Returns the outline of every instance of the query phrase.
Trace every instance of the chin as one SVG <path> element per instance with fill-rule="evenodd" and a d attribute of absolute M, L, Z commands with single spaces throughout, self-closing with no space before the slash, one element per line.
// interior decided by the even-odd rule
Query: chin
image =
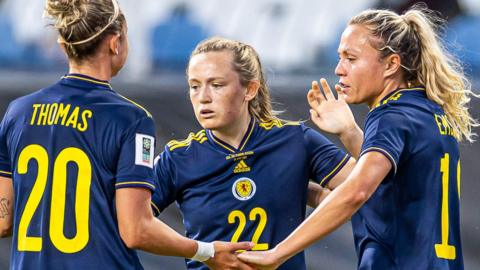
<path fill-rule="evenodd" d="M 345 99 L 346 103 L 351 104 L 360 104 L 364 102 L 364 101 L 359 100 L 359 99 L 354 96 L 347 95 L 346 97 L 345 95 Z"/>
<path fill-rule="evenodd" d="M 202 128 L 207 129 L 214 130 L 218 127 L 213 119 L 198 119 L 197 117 L 197 119 L 199 123 L 202 127 Z"/>
<path fill-rule="evenodd" d="M 344 98 L 345 102 L 349 104 L 356 104 L 355 100 L 353 99 L 354 98 L 348 95 L 347 94 Z"/>

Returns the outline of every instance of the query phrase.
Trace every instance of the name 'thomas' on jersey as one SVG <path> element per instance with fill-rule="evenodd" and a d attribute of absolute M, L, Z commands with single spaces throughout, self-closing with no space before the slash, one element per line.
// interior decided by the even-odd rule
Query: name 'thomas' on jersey
<path fill-rule="evenodd" d="M 139 187 L 155 190 L 152 179 L 153 169 L 154 126 L 150 113 L 113 91 L 109 83 L 78 74 L 68 74 L 54 85 L 18 99 L 11 103 L 0 126 L 0 175 L 13 179 L 15 202 L 11 269 L 61 270 L 108 269 L 142 269 L 135 251 L 128 249 L 121 240 L 116 219 L 115 192 L 116 188 Z"/>
<path fill-rule="evenodd" d="M 176 201 L 182 213 L 187 236 L 196 240 L 207 241 L 221 240 L 226 241 L 251 241 L 255 243 L 253 250 L 266 250 L 272 248 L 286 237 L 305 219 L 306 199 L 309 178 L 324 186 L 345 165 L 350 157 L 317 132 L 301 124 L 287 123 L 276 121 L 259 123 L 252 119 L 238 150 L 217 138 L 210 130 L 202 130 L 196 134 L 192 133 L 186 140 L 169 142 L 155 165 L 155 173 L 159 185 L 152 197 L 156 213 Z M 300 253 L 285 263 L 278 269 L 306 269 L 304 254 Z M 205 265 L 198 262 L 187 260 L 187 269 L 208 269 Z"/>

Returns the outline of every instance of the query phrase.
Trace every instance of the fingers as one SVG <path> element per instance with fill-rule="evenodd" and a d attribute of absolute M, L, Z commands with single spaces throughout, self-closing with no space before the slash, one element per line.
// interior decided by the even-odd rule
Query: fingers
<path fill-rule="evenodd" d="M 316 111 L 312 109 L 310 109 L 310 113 L 312 121 L 316 123 L 316 122 L 320 120 L 320 117 Z"/>
<path fill-rule="evenodd" d="M 325 94 L 326 99 L 328 100 L 332 99 L 334 100 L 335 98 L 327 81 L 323 78 L 321 78 L 320 81 L 320 83 Z"/>
<path fill-rule="evenodd" d="M 244 252 L 242 253 L 237 255 L 240 260 L 246 263 L 253 264 L 261 265 L 263 256 L 260 254 L 264 254 L 261 252 Z"/>
<path fill-rule="evenodd" d="M 242 250 L 249 250 L 254 247 L 254 243 L 250 242 L 240 242 L 238 243 L 228 243 L 227 250 L 233 251 Z"/>
<path fill-rule="evenodd" d="M 341 86 L 337 84 L 335 86 L 335 91 L 336 89 L 337 95 L 339 100 L 344 100 L 345 98 L 345 96 L 342 90 L 341 91 Z"/>
<path fill-rule="evenodd" d="M 326 99 L 325 98 L 320 90 L 320 88 L 317 81 L 312 81 L 312 85 L 307 95 L 307 99 L 310 106 L 313 108 L 317 107 L 322 102 Z"/>

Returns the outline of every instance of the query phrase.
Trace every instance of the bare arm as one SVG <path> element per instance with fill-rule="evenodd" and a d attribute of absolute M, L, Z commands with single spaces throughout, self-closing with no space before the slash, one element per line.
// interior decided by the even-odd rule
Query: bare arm
<path fill-rule="evenodd" d="M 316 183 L 310 182 L 308 186 L 307 200 L 307 204 L 311 207 L 316 208 L 331 192 L 333 190 L 345 181 L 352 171 L 355 166 L 356 162 L 352 157 L 349 160 L 339 172 L 330 180 L 325 188 Z"/>
<path fill-rule="evenodd" d="M 309 182 L 308 188 L 307 199 L 307 205 L 313 208 L 316 208 L 328 195 L 331 191 L 330 189 L 324 188 L 317 183 L 313 182 Z"/>
<path fill-rule="evenodd" d="M 153 216 L 150 205 L 151 195 L 149 190 L 141 188 L 123 188 L 116 191 L 116 201 L 117 215 L 120 233 L 122 239 L 129 248 L 133 248 L 140 249 L 157 254 L 190 258 L 195 254 L 197 247 L 196 242 L 181 235 Z"/>
<path fill-rule="evenodd" d="M 141 188 L 124 188 L 116 190 L 116 204 L 120 235 L 122 239 L 128 247 L 142 250 L 160 255 L 175 256 L 190 258 L 194 256 L 198 249 L 197 241 L 192 240 L 181 235 L 158 219 L 154 217 L 150 206 L 151 194 L 149 190 Z M 249 270 L 253 269 L 236 258 L 235 250 L 248 250 L 254 245 L 248 242 L 238 243 L 214 242 L 215 253 L 215 257 L 204 262 L 212 269 L 234 269 Z"/>
<path fill-rule="evenodd" d="M 289 258 L 301 251 L 322 238 L 340 226 L 345 222 L 368 200 L 391 169 L 392 165 L 388 159 L 383 154 L 375 152 L 369 152 L 362 156 L 351 174 L 344 183 L 337 187 L 302 224 L 283 241 L 272 250 L 264 252 L 250 252 L 242 253 L 239 257 L 246 262 L 258 265 L 259 269 L 275 269 Z"/>
<path fill-rule="evenodd" d="M 12 178 L 0 177 L 0 237 L 5 238 L 3 237 L 8 237 L 12 235 L 13 213 L 13 187 Z"/>
<path fill-rule="evenodd" d="M 353 157 L 358 158 L 363 140 L 363 132 L 356 123 L 353 115 L 347 103 L 345 102 L 344 97 L 339 86 L 335 86 L 338 96 L 338 100 L 333 94 L 326 80 L 322 78 L 320 81 L 324 94 L 321 91 L 318 82 L 312 82 L 312 87 L 308 93 L 307 98 L 309 104 L 311 108 L 310 111 L 312 121 L 322 130 L 329 133 L 336 134 Z"/>

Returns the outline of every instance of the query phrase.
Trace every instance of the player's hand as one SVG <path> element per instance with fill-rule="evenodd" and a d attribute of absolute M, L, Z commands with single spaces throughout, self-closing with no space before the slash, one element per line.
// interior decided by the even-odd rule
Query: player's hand
<path fill-rule="evenodd" d="M 217 270 L 256 270 L 257 268 L 252 267 L 238 259 L 236 252 L 240 250 L 250 250 L 254 244 L 249 242 L 244 242 L 236 243 L 216 241 L 212 243 L 214 243 L 215 253 L 214 257 L 204 262 L 210 269 Z"/>
<path fill-rule="evenodd" d="M 238 255 L 239 259 L 255 267 L 260 270 L 271 270 L 276 269 L 284 262 L 279 259 L 274 249 L 266 251 L 255 251 L 245 252 Z"/>
<path fill-rule="evenodd" d="M 353 114 L 345 100 L 339 84 L 334 87 L 338 94 L 338 99 L 335 97 L 326 80 L 323 77 L 320 82 L 323 92 L 321 91 L 317 81 L 312 81 L 312 86 L 307 95 L 308 102 L 311 108 L 310 111 L 312 121 L 322 130 L 340 136 L 352 130 L 355 130 L 357 126 Z"/>

